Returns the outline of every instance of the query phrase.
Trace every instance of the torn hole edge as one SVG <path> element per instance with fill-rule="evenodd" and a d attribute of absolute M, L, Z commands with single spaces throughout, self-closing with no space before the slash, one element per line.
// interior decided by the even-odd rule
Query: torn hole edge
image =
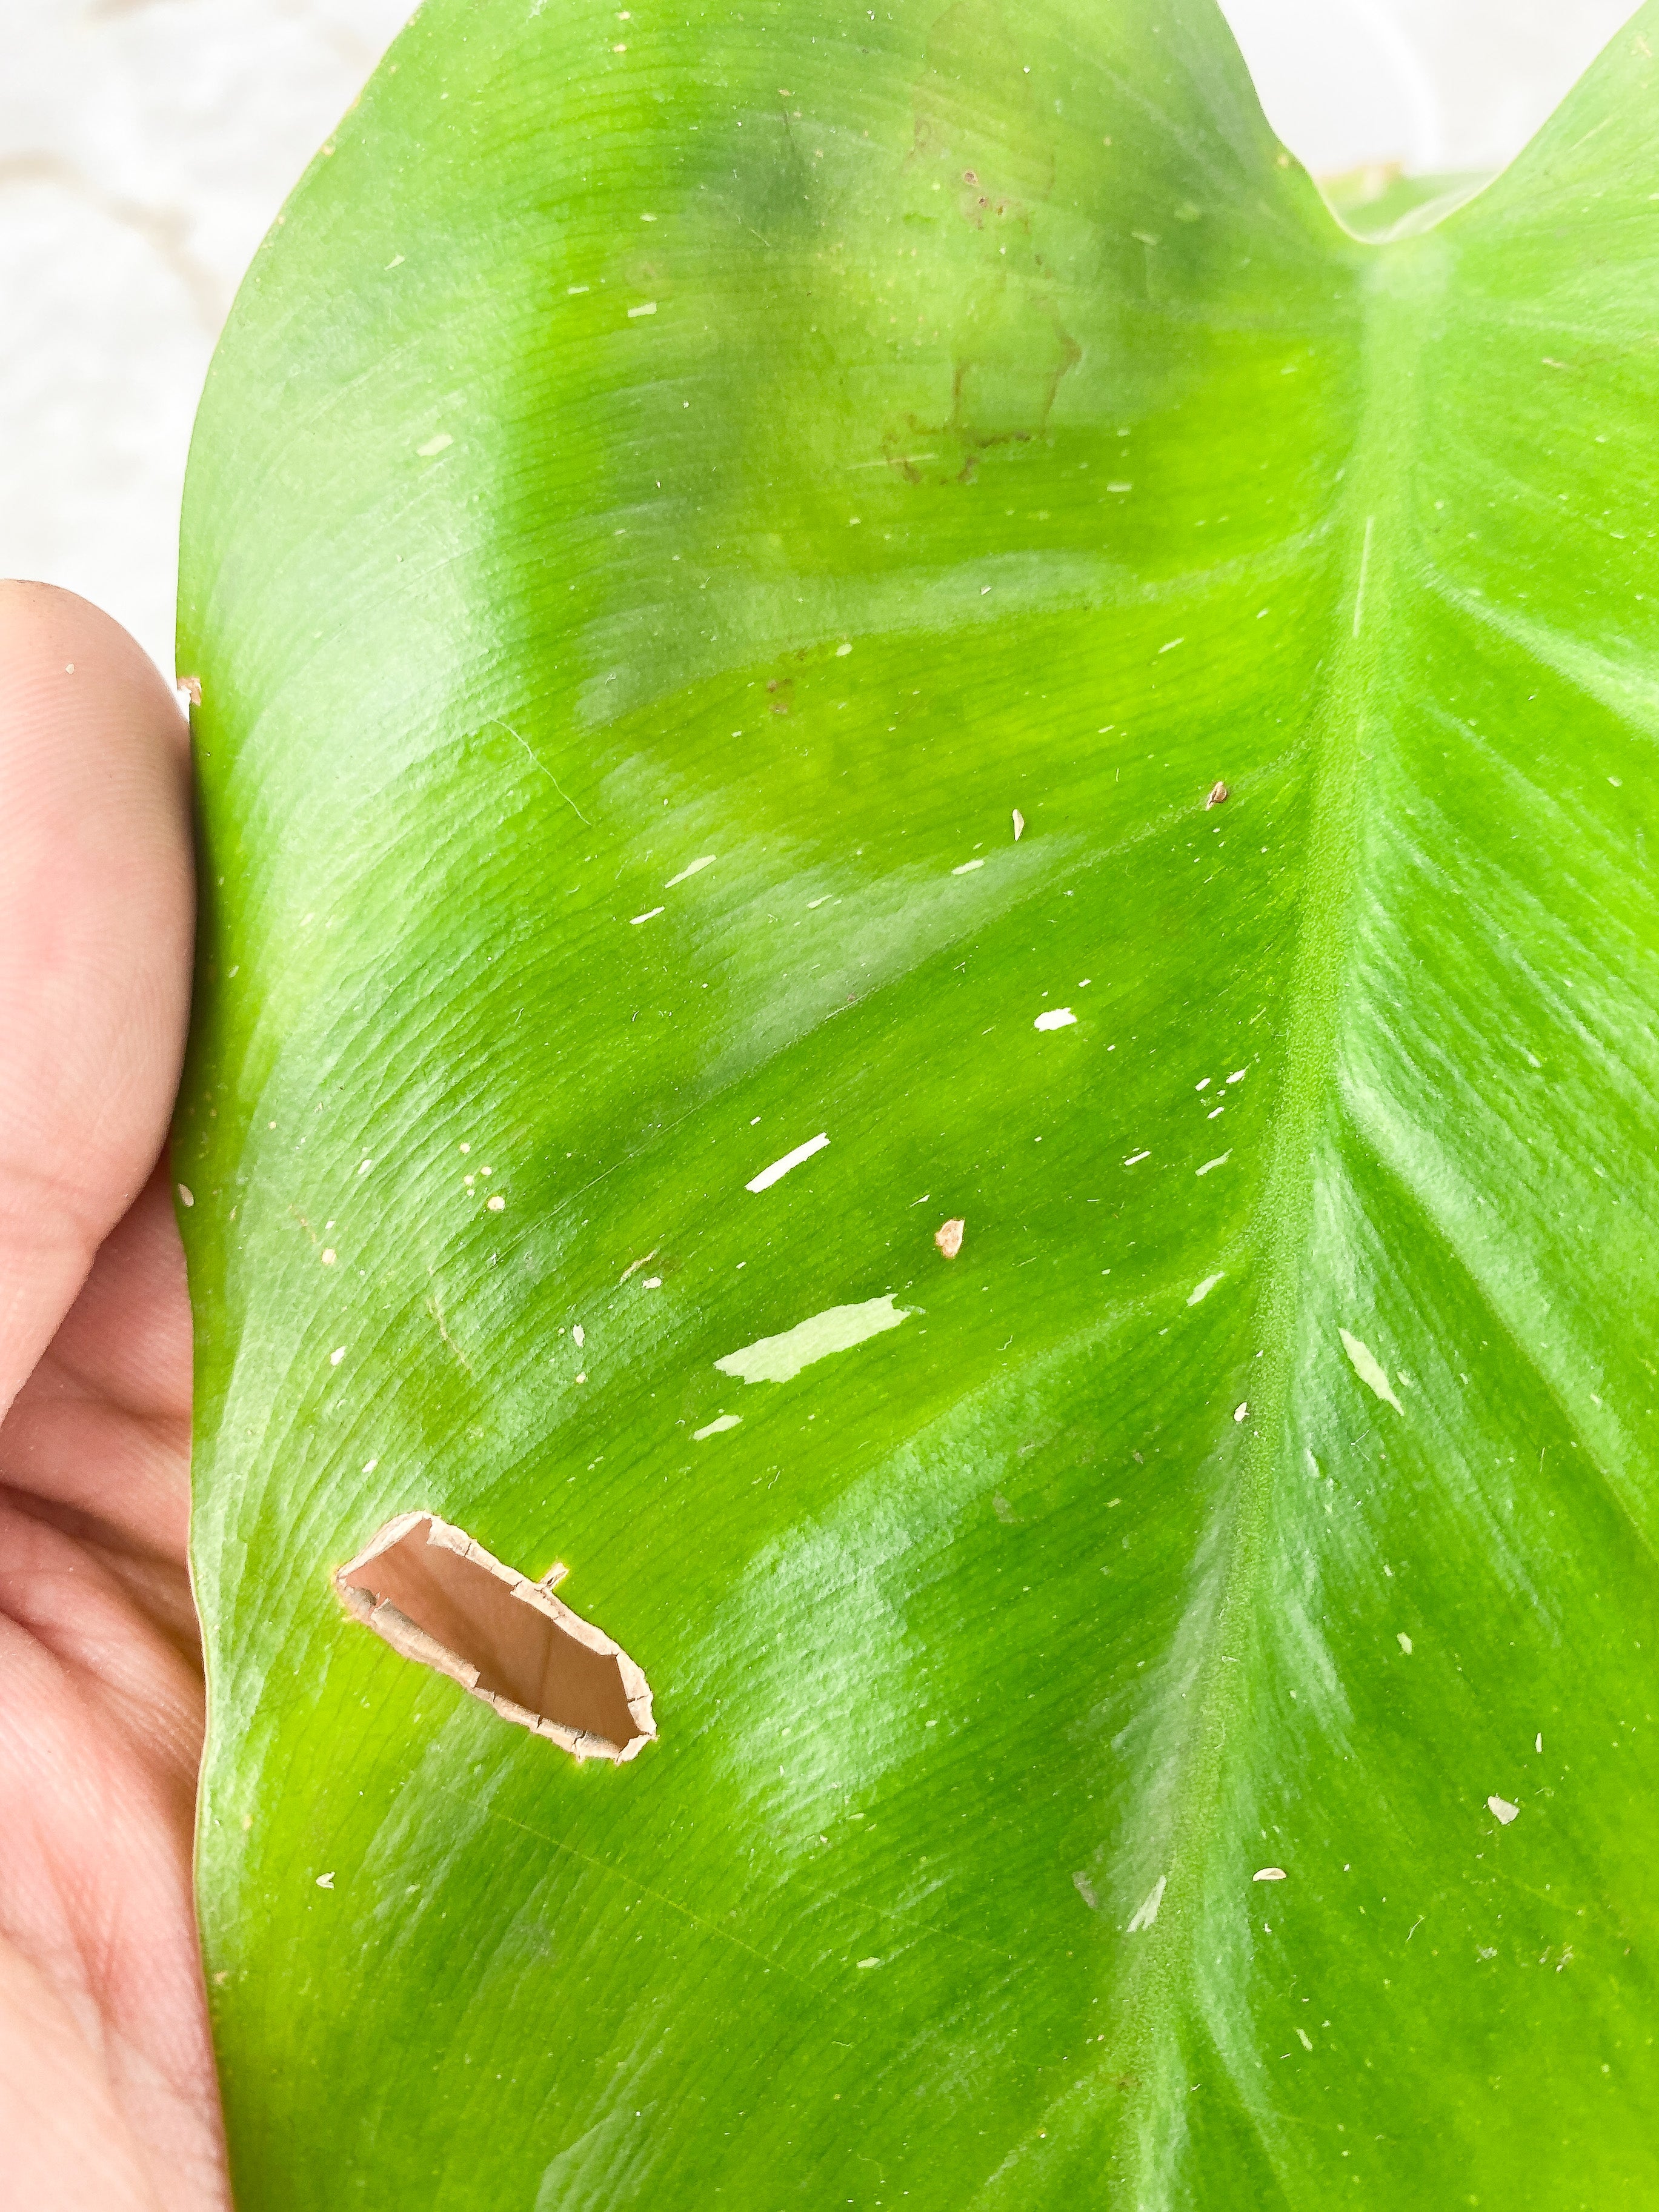
<path fill-rule="evenodd" d="M 452 1679 L 503 1720 L 544 1737 L 580 1761 L 596 1757 L 618 1765 L 629 1762 L 657 1737 L 650 1686 L 642 1670 L 614 1640 L 551 1595 L 569 1571 L 557 1563 L 539 1583 L 504 1565 L 460 1528 L 428 1509 L 404 1512 L 383 1525 L 363 1549 L 332 1572 L 336 1591 L 349 1614 L 380 1637 L 394 1651 Z M 477 1684 L 480 1669 L 430 1635 L 390 1601 L 350 1584 L 376 1558 L 397 1547 L 422 1522 L 430 1523 L 428 1540 L 482 1567 L 507 1586 L 512 1595 L 544 1615 L 564 1634 L 599 1656 L 615 1656 L 626 1704 L 638 1733 L 622 1747 L 594 1733 L 560 1724 Z"/>

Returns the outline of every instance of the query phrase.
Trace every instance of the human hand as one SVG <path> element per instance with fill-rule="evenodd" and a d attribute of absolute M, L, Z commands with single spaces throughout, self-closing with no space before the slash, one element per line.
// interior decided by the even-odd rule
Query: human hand
<path fill-rule="evenodd" d="M 0 2200 L 22 2212 L 200 2212 L 228 2205 L 219 2106 L 193 1911 L 190 1847 L 204 1709 L 199 1640 L 186 1574 L 191 1338 L 183 1259 L 172 1211 L 163 1146 L 180 1066 L 190 988 L 192 908 L 186 727 L 163 682 L 131 638 L 87 603 L 40 585 L 0 585 Z"/>

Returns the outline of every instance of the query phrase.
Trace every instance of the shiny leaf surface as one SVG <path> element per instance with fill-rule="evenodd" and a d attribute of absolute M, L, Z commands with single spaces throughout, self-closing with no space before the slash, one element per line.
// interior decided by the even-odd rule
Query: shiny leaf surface
<path fill-rule="evenodd" d="M 201 1898 L 240 2205 L 261 2209 L 1151 2208 L 1637 2204 L 1659 2191 L 1653 2133 L 1656 1077 L 1654 352 L 1656 10 L 1644 9 L 1514 168 L 1421 234 L 1356 241 L 1273 138 L 1209 0 L 647 10 L 432 0 L 306 179 L 252 270 L 208 388 L 188 497 L 181 667 L 198 673 L 206 896 L 197 1039 L 176 1151 L 199 1334 L 196 1561 L 213 1677 Z M 433 1513 L 565 1601 L 644 1670 L 659 1733 L 625 1764 L 577 1759 L 368 1632 L 331 1578 L 398 1514 Z"/>

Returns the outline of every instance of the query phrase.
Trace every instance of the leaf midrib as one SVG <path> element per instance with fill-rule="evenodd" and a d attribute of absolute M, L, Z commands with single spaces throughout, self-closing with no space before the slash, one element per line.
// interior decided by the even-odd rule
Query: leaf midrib
<path fill-rule="evenodd" d="M 1431 307 L 1444 290 L 1450 255 L 1443 238 L 1431 232 L 1366 251 L 1355 276 L 1364 308 L 1353 364 L 1364 386 L 1334 535 L 1342 548 L 1330 621 L 1334 640 L 1307 731 L 1313 785 L 1271 1160 L 1258 1210 L 1257 1358 L 1251 1362 L 1242 1465 L 1224 1501 L 1219 1601 L 1200 1637 L 1201 1647 L 1176 1783 L 1167 1799 L 1174 1812 L 1160 1869 L 1169 1878 L 1158 1919 L 1133 1966 L 1109 2070 L 1141 2083 L 1159 2082 L 1170 2066 L 1158 2063 L 1192 2007 L 1200 1977 L 1198 1936 L 1218 1854 L 1226 1747 L 1243 1736 L 1258 1639 L 1256 1626 L 1273 1484 L 1287 1458 L 1291 1388 L 1309 1290 L 1306 1267 L 1319 1148 L 1334 1107 L 1339 1034 L 1350 970 L 1354 907 L 1364 870 L 1365 714 L 1385 657 L 1389 611 L 1413 580 L 1405 572 L 1410 454 L 1419 401 L 1416 369 Z M 1163 2100 L 1156 2098 L 1135 2116 L 1137 2140 L 1127 2157 L 1139 2189 L 1152 2186 L 1178 2132 L 1158 2128 Z"/>

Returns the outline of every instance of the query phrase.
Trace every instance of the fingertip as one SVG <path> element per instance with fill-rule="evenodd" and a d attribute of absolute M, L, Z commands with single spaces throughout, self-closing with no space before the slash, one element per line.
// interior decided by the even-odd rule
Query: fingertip
<path fill-rule="evenodd" d="M 167 684 L 133 639 L 106 614 L 73 594 L 46 585 L 0 583 L 0 1234 L 8 1280 L 0 1291 L 0 1406 L 39 1357 L 39 1328 L 62 1317 L 98 1244 L 143 1187 L 165 1135 L 178 1078 L 187 1018 L 193 922 L 188 725 Z"/>
<path fill-rule="evenodd" d="M 110 689 L 118 693 L 140 741 L 158 741 L 181 762 L 188 762 L 189 729 L 178 696 L 130 632 L 101 609 L 64 587 L 23 579 L 0 579 L 0 664 L 7 690 L 7 719 L 76 710 L 75 690 L 93 697 Z"/>

